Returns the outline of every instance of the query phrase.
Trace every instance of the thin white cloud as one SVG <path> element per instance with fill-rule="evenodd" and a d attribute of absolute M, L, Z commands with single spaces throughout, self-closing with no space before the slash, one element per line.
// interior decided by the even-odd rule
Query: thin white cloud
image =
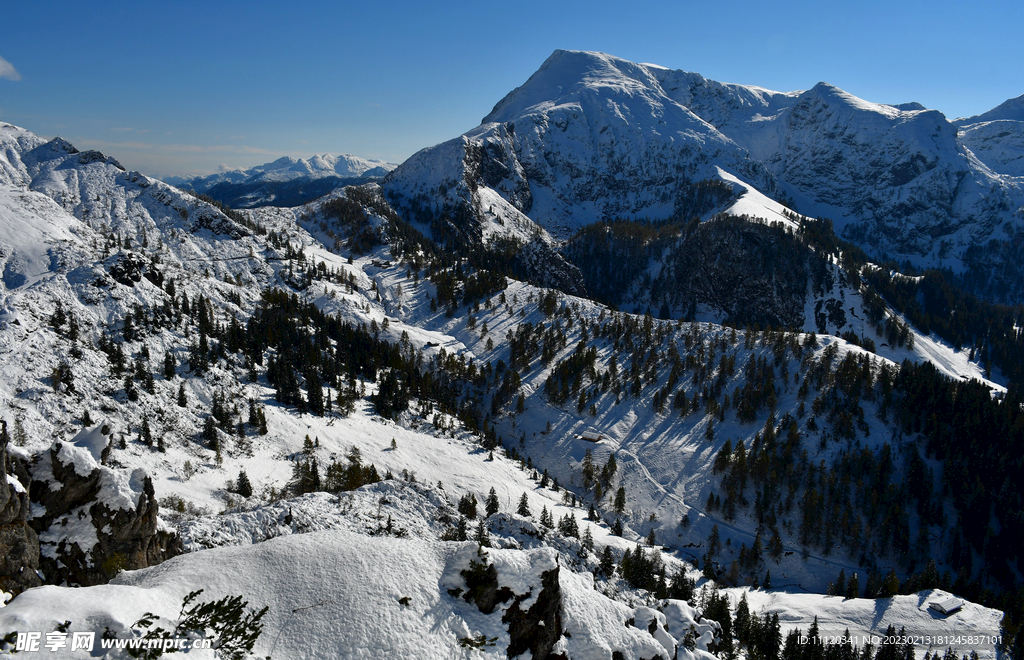
<path fill-rule="evenodd" d="M 11 63 L 6 60 L 2 57 L 0 57 L 0 78 L 6 78 L 15 81 L 21 80 L 21 76 Z"/>

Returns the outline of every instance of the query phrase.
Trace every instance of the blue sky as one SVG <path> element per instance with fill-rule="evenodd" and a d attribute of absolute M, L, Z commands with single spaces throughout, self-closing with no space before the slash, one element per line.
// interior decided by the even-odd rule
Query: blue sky
<path fill-rule="evenodd" d="M 477 125 L 498 100 L 522 82 L 557 48 L 598 50 L 631 60 L 694 71 L 712 79 L 790 91 L 827 81 L 867 100 L 888 103 L 917 101 L 952 118 L 980 113 L 1024 92 L 1023 2 L 943 2 L 668 2 L 658 3 L 523 1 L 514 3 L 338 2 L 48 2 L 5 2 L 0 32 L 0 118 L 48 137 L 60 134 L 82 148 L 97 148 L 150 175 L 195 174 L 262 163 L 286 155 L 307 157 L 315 153 L 347 153 L 399 162 L 419 149 L 453 137 Z"/>

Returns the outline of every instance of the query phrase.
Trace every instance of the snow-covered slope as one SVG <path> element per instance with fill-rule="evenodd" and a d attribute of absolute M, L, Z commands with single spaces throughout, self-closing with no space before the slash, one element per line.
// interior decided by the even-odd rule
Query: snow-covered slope
<path fill-rule="evenodd" d="M 957 119 L 954 123 L 960 128 L 959 138 L 977 157 L 994 171 L 1014 177 L 1024 177 L 1024 95 L 1008 100 L 991 110 L 976 116 Z"/>
<path fill-rule="evenodd" d="M 758 523 L 747 509 L 731 518 L 704 503 L 722 488 L 711 467 L 726 440 L 751 444 L 773 418 L 806 419 L 796 375 L 871 355 L 841 338 L 734 330 L 713 324 L 657 321 L 505 278 L 473 296 L 453 275 L 469 266 L 379 245 L 393 214 L 372 186 L 336 192 L 324 200 L 295 209 L 265 208 L 229 215 L 158 181 L 124 172 L 108 159 L 4 125 L 4 181 L 0 183 L 0 237 L 3 260 L 0 414 L 9 424 L 15 459 L 31 464 L 56 441 L 73 441 L 82 466 L 110 477 L 136 507 L 140 468 L 148 473 L 166 525 L 178 528 L 189 553 L 140 572 L 123 572 L 114 585 L 77 590 L 46 587 L 23 592 L 0 615 L 0 632 L 52 629 L 67 619 L 73 631 L 112 629 L 122 635 L 147 610 L 173 620 L 189 590 L 208 588 L 204 599 L 242 593 L 253 607 L 271 607 L 257 653 L 277 657 L 336 657 L 341 643 L 357 657 L 426 649 L 428 657 L 506 657 L 513 640 L 509 600 L 487 615 L 466 601 L 464 579 L 478 548 L 456 540 L 461 500 L 471 494 L 482 503 L 493 486 L 499 511 L 468 521 L 491 536 L 490 562 L 523 610 L 542 601 L 546 574 L 557 565 L 561 627 L 553 637 L 531 632 L 571 658 L 670 656 L 687 632 L 674 622 L 693 621 L 697 637 L 709 642 L 716 628 L 689 605 L 666 602 L 614 575 L 595 578 L 605 547 L 615 563 L 652 533 L 667 575 L 698 575 L 686 559 L 703 559 L 708 535 L 717 523 L 727 546 L 714 561 L 724 567 L 756 538 Z M 414 371 L 462 389 L 453 401 L 415 397 L 386 418 L 375 403 L 395 362 L 365 374 L 350 366 L 322 383 L 336 407 L 315 415 L 304 405 L 318 393 L 310 369 L 295 372 L 300 400 L 285 404 L 280 368 L 288 343 L 260 347 L 254 361 L 250 342 L 271 339 L 281 324 L 246 333 L 248 321 L 274 311 L 291 310 L 298 344 L 315 336 L 328 355 L 346 356 L 382 339 Z M 847 550 L 800 555 L 796 525 L 779 523 L 786 553 L 770 564 L 778 585 L 821 590 L 840 568 L 898 566 L 892 552 L 862 559 Z M 721 380 L 723 393 L 747 387 L 754 364 L 771 363 L 775 402 L 744 422 L 727 405 L 719 417 L 700 401 L 701 382 Z M 953 376 L 979 376 L 977 364 L 947 346 L 918 337 L 913 347 L 881 347 L 869 370 L 903 360 L 931 362 Z M 322 476 L 357 463 L 383 478 L 353 490 L 294 494 L 300 463 L 319 465 Z M 876 402 L 867 402 L 856 445 L 870 451 L 887 442 L 912 452 Z M 547 383 L 583 344 L 595 349 L 594 372 L 581 372 L 579 392 L 558 403 Z M 855 441 L 831 437 L 823 414 L 818 432 L 800 422 L 809 461 L 831 461 Z M 620 466 L 598 496 L 582 479 L 588 448 L 598 466 L 614 455 Z M 684 413 L 666 402 L 673 350 L 685 366 L 675 385 L 694 405 Z M 73 513 L 39 535 L 45 543 L 81 530 Z M 828 331 L 871 335 L 871 325 L 844 315 L 844 323 L 829 320 Z M 329 337 L 345 323 L 366 337 L 363 347 Z M 850 289 L 833 292 L 855 318 L 860 303 Z M 807 629 L 809 604 L 787 620 Z M 612 492 L 623 487 L 623 511 L 615 513 Z M 318 327 L 311 309 L 330 315 L 331 322 Z M 253 494 L 238 493 L 243 469 Z M 586 430 L 603 436 L 597 444 L 580 438 Z M 92 538 L 82 532 L 73 543 L 89 545 Z M 579 535 L 561 529 L 571 517 Z M 537 521 L 544 509 L 558 524 Z M 352 245 L 369 235 L 365 252 Z M 41 514 L 34 500 L 29 523 Z"/>
<path fill-rule="evenodd" d="M 978 158 L 995 172 L 1014 177 L 1024 177 L 1024 120 L 1001 119 L 981 122 L 961 126 L 959 132 L 959 140 Z"/>

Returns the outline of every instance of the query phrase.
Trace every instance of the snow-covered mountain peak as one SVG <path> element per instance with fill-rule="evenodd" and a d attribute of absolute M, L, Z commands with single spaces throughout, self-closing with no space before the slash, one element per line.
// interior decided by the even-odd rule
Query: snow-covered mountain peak
<path fill-rule="evenodd" d="M 992 109 L 984 113 L 972 117 L 964 118 L 958 118 L 953 122 L 959 126 L 966 126 L 983 122 L 998 120 L 1024 121 L 1024 93 L 1020 96 L 1009 99 Z"/>
<path fill-rule="evenodd" d="M 1012 177 L 1024 177 L 1024 95 L 1008 100 L 991 110 L 973 117 L 956 119 L 954 123 L 960 128 L 959 139 L 978 159 L 995 172 Z"/>
<path fill-rule="evenodd" d="M 491 113 L 483 119 L 482 123 L 509 121 L 518 116 L 571 101 L 588 90 L 628 96 L 660 93 L 659 83 L 646 66 L 634 63 L 599 52 L 556 50 L 524 84 L 511 92 L 495 106 Z"/>

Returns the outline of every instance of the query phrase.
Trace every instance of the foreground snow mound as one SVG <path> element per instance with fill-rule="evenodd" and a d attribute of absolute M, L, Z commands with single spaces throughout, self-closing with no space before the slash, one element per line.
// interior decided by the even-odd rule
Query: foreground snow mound
<path fill-rule="evenodd" d="M 277 538 L 251 546 L 220 548 L 177 557 L 151 569 L 122 573 L 111 585 L 74 589 L 48 586 L 29 590 L 0 611 L 0 631 L 52 631 L 63 621 L 72 621 L 68 630 L 102 634 L 107 627 L 122 637 L 146 611 L 173 621 L 187 593 L 202 588 L 204 601 L 242 593 L 253 610 L 268 606 L 263 633 L 253 651 L 258 657 L 317 658 L 407 658 L 508 657 L 510 643 L 530 644 L 532 639 L 521 635 L 540 635 L 546 623 L 536 612 L 551 606 L 564 623 L 551 637 L 558 640 L 555 649 L 575 658 L 609 658 L 616 650 L 628 658 L 672 657 L 666 651 L 667 633 L 655 636 L 626 622 L 642 620 L 637 611 L 595 592 L 590 576 L 573 574 L 558 566 L 556 553 L 548 548 L 530 551 L 486 549 L 481 553 L 473 543 L 448 543 L 388 537 L 369 537 L 341 529 Z M 495 569 L 494 607 L 487 614 L 481 611 L 484 590 L 477 589 L 478 598 L 467 601 L 474 564 Z M 64 651 L 52 657 L 90 657 L 87 653 Z M 525 647 L 511 656 L 532 657 Z"/>
<path fill-rule="evenodd" d="M 919 658 L 924 652 L 941 653 L 950 647 L 962 654 L 976 649 L 982 658 L 996 658 L 994 641 L 999 635 L 1003 612 L 966 601 L 960 610 L 947 616 L 928 608 L 930 604 L 949 599 L 953 594 L 940 590 L 926 590 L 915 594 L 875 599 L 845 599 L 841 597 L 812 594 L 740 589 L 729 589 L 728 593 L 735 603 L 745 591 L 751 613 L 766 611 L 779 613 L 783 638 L 791 629 L 800 628 L 806 634 L 810 623 L 816 616 L 822 638 L 843 636 L 847 630 L 852 638 L 862 640 L 875 636 L 884 636 L 889 625 L 898 631 L 902 628 L 914 641 Z"/>

